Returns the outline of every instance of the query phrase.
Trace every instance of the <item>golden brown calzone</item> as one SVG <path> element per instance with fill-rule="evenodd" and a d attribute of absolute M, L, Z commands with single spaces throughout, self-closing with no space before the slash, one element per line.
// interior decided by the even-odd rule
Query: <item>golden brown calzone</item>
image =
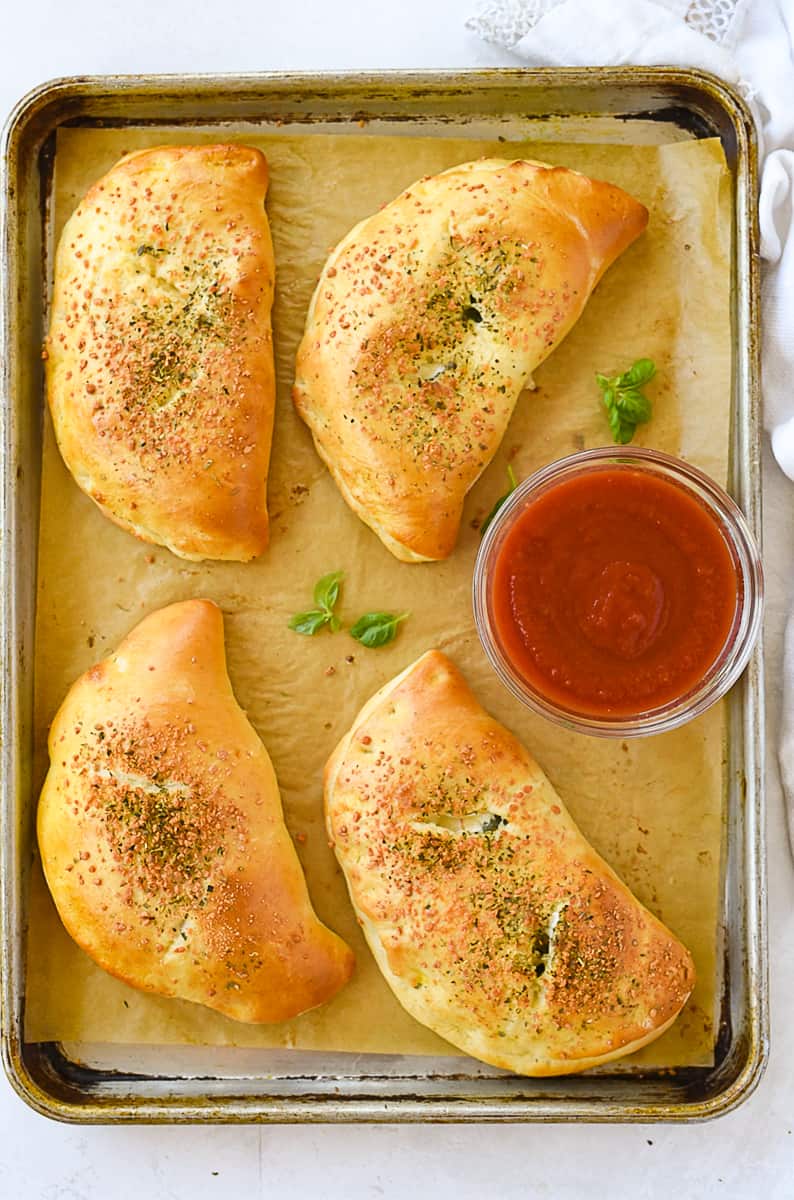
<path fill-rule="evenodd" d="M 93 186 L 64 227 L 56 255 L 50 329 L 45 349 L 49 406 L 60 451 L 77 484 L 118 524 L 143 539 L 164 545 L 183 558 L 247 560 L 263 552 L 268 542 L 266 491 L 275 399 L 271 314 L 274 284 L 274 258 L 265 207 L 268 173 L 265 157 L 255 148 L 235 145 L 161 146 L 129 154 Z"/>
<path fill-rule="evenodd" d="M 563 168 L 534 162 L 491 159 L 469 162 L 419 181 L 377 213 L 355 227 L 330 256 L 314 293 L 297 357 L 294 401 L 346 501 L 398 558 L 412 562 L 447 558 L 455 545 L 465 495 L 497 451 L 520 393 L 536 367 L 552 352 L 577 320 L 602 273 L 647 226 L 647 209 L 619 188 Z"/>
<path fill-rule="evenodd" d="M 134 628 L 118 649 L 75 682 L 53 721 L 49 741 L 51 763 L 38 809 L 38 841 L 45 875 L 63 923 L 76 942 L 105 970 L 137 988 L 204 1004 L 241 1022 L 276 1022 L 320 1005 L 340 989 L 352 973 L 353 955 L 345 943 L 318 920 L 312 908 L 301 867 L 283 819 L 278 784 L 267 751 L 236 702 L 226 671 L 221 613 L 210 601 L 190 600 L 153 612 Z"/>
<path fill-rule="evenodd" d="M 694 984 L 694 966 L 688 951 L 631 893 L 581 835 L 548 780 L 521 744 L 481 708 L 458 671 L 441 653 L 431 650 L 379 692 L 365 706 L 327 764 L 325 784 L 326 823 L 365 935 L 388 984 L 409 1014 L 479 1060 L 526 1075 L 555 1075 L 582 1070 L 624 1055 L 655 1039 L 676 1019 Z"/>

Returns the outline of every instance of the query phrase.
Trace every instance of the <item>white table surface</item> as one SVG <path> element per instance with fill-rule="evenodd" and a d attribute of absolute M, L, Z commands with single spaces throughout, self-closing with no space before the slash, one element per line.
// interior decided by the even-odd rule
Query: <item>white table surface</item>
<path fill-rule="evenodd" d="M 690 1126 L 420 1126 L 414 1127 L 76 1128 L 58 1125 L 30 1112 L 0 1078 L 0 1199 L 94 1200 L 229 1197 L 343 1197 L 350 1200 L 432 1192 L 442 1199 L 536 1197 L 575 1200 L 584 1195 L 636 1200 L 656 1197 L 791 1200 L 794 1194 L 794 871 L 788 849 L 774 749 L 778 733 L 782 632 L 794 564 L 794 489 L 767 455 L 765 477 L 767 604 L 768 826 L 772 1004 L 772 1050 L 769 1068 L 754 1096 L 737 1111 L 710 1124 Z M 34 84 L 59 75 L 113 72 L 440 67 L 515 64 L 510 55 L 485 46 L 462 28 L 474 0 L 279 0 L 221 0 L 213 5 L 196 0 L 22 0 L 4 6 L 0 37 L 0 116 Z"/>

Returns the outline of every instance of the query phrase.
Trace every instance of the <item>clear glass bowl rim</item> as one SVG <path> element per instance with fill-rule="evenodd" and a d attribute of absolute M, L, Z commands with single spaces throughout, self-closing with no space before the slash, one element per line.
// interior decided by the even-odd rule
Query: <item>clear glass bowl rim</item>
<path fill-rule="evenodd" d="M 474 568 L 472 593 L 475 621 L 481 644 L 498 677 L 517 699 L 537 713 L 571 729 L 596 736 L 625 738 L 647 736 L 671 730 L 695 718 L 725 695 L 746 667 L 761 626 L 763 609 L 763 572 L 758 545 L 739 506 L 713 478 L 684 460 L 646 447 L 601 447 L 580 451 L 549 463 L 521 482 L 500 508 L 482 538 Z M 565 709 L 530 687 L 512 666 L 495 637 L 488 606 L 489 573 L 503 539 L 529 498 L 542 494 L 565 479 L 591 471 L 618 466 L 651 471 L 688 490 L 717 521 L 730 548 L 743 588 L 732 628 L 721 653 L 698 686 L 660 706 L 631 716 L 596 716 Z"/>

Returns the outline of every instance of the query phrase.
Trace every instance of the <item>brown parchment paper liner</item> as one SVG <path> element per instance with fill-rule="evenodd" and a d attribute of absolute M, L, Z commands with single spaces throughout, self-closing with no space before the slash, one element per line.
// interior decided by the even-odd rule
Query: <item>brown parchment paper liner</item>
<path fill-rule="evenodd" d="M 731 343 L 729 304 L 730 216 L 727 169 L 717 140 L 653 146 L 531 144 L 366 135 L 228 133 L 223 137 L 259 145 L 268 156 L 272 180 L 267 203 L 278 265 L 274 322 L 279 394 L 269 492 L 273 544 L 262 558 L 248 565 L 186 563 L 115 528 L 77 488 L 61 463 L 49 424 L 45 430 L 36 657 L 36 783 L 44 779 L 47 725 L 74 679 L 118 642 L 145 613 L 183 597 L 210 596 L 224 611 L 229 669 L 236 695 L 269 749 L 280 781 L 285 811 L 319 916 L 352 944 L 358 961 L 354 979 L 329 1005 L 279 1026 L 240 1026 L 198 1005 L 141 994 L 103 973 L 66 936 L 34 863 L 25 1034 L 31 1040 L 291 1046 L 318 1050 L 450 1055 L 451 1048 L 404 1013 L 383 981 L 363 940 L 323 829 L 320 776 L 327 757 L 369 695 L 429 647 L 443 648 L 462 669 L 482 703 L 529 746 L 589 839 L 636 893 L 691 949 L 699 974 L 695 994 L 672 1030 L 633 1059 L 659 1066 L 709 1064 L 713 1051 L 725 722 L 721 705 L 683 729 L 659 737 L 622 743 L 573 735 L 522 709 L 500 685 L 478 646 L 469 597 L 480 520 L 505 488 L 508 461 L 520 477 L 563 454 L 610 441 L 593 373 L 621 371 L 640 355 L 655 359 L 654 416 L 634 441 L 683 456 L 724 483 L 729 442 Z M 345 505 L 290 404 L 294 357 L 312 290 L 328 250 L 358 221 L 421 176 L 482 155 L 529 157 L 566 165 L 621 185 L 650 207 L 649 231 L 608 272 L 570 336 L 536 373 L 536 390 L 524 394 L 496 459 L 470 494 L 457 550 L 445 564 L 399 564 Z M 219 140 L 194 131 L 65 129 L 58 133 L 54 203 L 56 235 L 87 187 L 126 151 L 159 142 Z M 412 611 L 392 646 L 365 650 L 344 633 L 304 638 L 287 630 L 288 616 L 309 606 L 314 580 L 335 568 L 345 570 L 340 614 L 347 625 L 368 608 Z"/>

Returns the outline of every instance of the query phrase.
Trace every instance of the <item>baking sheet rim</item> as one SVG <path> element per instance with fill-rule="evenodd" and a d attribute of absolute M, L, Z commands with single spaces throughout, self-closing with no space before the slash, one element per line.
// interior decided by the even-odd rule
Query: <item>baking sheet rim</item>
<path fill-rule="evenodd" d="M 715 1115 L 715 1111 L 726 1111 L 750 1092 L 760 1076 L 766 1055 L 768 1015 L 765 982 L 765 892 L 759 830 L 763 819 L 763 799 L 755 739 L 759 731 L 763 700 L 760 691 L 762 672 L 760 644 L 748 672 L 747 701 L 743 717 L 752 736 L 744 739 L 751 769 L 747 784 L 755 803 L 747 806 L 745 836 L 746 867 L 756 867 L 746 872 L 747 900 L 745 915 L 756 918 L 749 925 L 750 954 L 745 964 L 749 974 L 750 996 L 749 1014 L 752 1037 L 745 1066 L 726 1091 L 717 1095 L 715 1103 L 701 1102 L 697 1116 Z M 707 91 L 724 106 L 736 131 L 739 151 L 735 203 L 738 245 L 746 234 L 750 260 L 737 278 L 753 333 L 757 307 L 757 269 L 752 252 L 755 242 L 755 215 L 751 203 L 755 173 L 753 134 L 749 116 L 741 100 L 720 81 L 699 72 L 661 69 L 626 69 L 599 71 L 599 77 L 650 83 L 679 82 Z M 376 79 L 394 86 L 399 82 L 406 86 L 422 81 L 447 85 L 465 79 L 520 75 L 526 83 L 552 77 L 572 85 L 576 81 L 592 83 L 592 73 L 575 70 L 540 70 L 529 72 L 455 72 L 402 73 L 370 75 L 297 76 L 286 74 L 263 76 L 232 77 L 242 86 L 320 80 L 324 86 Z M 744 355 L 737 354 L 737 364 L 749 402 L 740 431 L 740 445 L 750 452 L 749 461 L 744 454 L 741 459 L 746 469 L 740 476 L 739 498 L 750 510 L 749 515 L 757 530 L 761 504 L 758 483 L 758 410 L 757 379 L 757 344 L 752 337 Z M 128 77 L 97 77 L 91 80 L 67 79 L 40 87 L 21 103 L 9 121 L 3 139 L 8 151 L 19 139 L 36 101 L 51 99 L 52 90 L 85 87 L 95 98 L 112 96 L 133 81 Z M 34 1083 L 23 1064 L 22 1046 L 18 1034 L 18 1013 L 13 1013 L 12 974 L 18 974 L 19 962 L 10 964 L 17 970 L 3 970 L 3 1057 L 8 1073 L 30 1101 L 34 1100 L 24 1082 Z M 10 484 L 15 460 L 9 452 L 12 429 L 4 411 L 4 492 L 9 516 L 15 515 L 15 501 Z M 213 79 L 222 85 L 230 81 L 211 76 L 131 77 L 151 85 L 176 82 L 194 91 L 211 87 Z M 11 960 L 8 915 L 14 904 L 9 904 L 10 880 L 19 883 L 17 871 L 3 873 L 3 967 L 8 968 Z M 6 650 L 18 625 L 13 596 L 8 587 L 4 588 L 2 623 Z M 11 244 L 11 232 L 16 232 L 9 195 L 3 211 L 2 237 L 10 252 L 7 261 L 9 267 L 16 263 L 15 247 Z M 14 744 L 9 740 L 4 743 L 4 829 L 9 825 L 8 782 L 12 774 Z M 3 680 L 4 716 L 11 716 L 16 708 L 6 664 Z M 14 564 L 14 549 L 8 538 L 2 565 L 2 581 L 8 585 L 10 570 Z M 9 303 L 3 322 L 3 342 L 10 351 L 13 325 Z M 14 854 L 4 837 L 2 865 L 16 867 Z M 6 174 L 13 157 L 8 152 L 3 165 L 4 200 L 9 184 Z M 4 380 L 8 389 L 12 369 L 7 352 L 4 364 Z M 486 1115 L 479 1103 L 473 1117 L 480 1120 Z M 575 1114 L 581 1119 L 594 1119 L 584 1115 L 580 1105 Z M 505 1112 L 504 1100 L 495 1102 L 500 1113 Z M 5 283 L 11 283 L 12 270 L 7 269 Z M 61 1116 L 46 1105 L 41 1111 Z M 670 1113 L 677 1105 L 667 1106 Z M 605 1119 L 616 1119 L 614 1113 Z M 7 729 L 16 727 L 6 722 Z"/>

